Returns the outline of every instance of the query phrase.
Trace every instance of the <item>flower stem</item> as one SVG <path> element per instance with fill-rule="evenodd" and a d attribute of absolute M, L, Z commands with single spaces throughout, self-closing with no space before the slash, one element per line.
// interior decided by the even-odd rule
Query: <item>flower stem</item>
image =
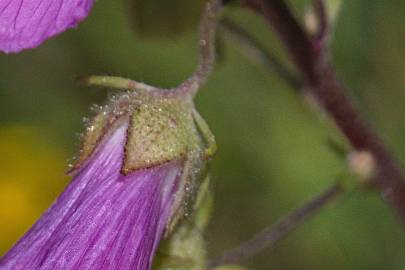
<path fill-rule="evenodd" d="M 289 233 L 300 225 L 310 217 L 322 208 L 333 201 L 343 192 L 343 188 L 338 184 L 336 184 L 325 190 L 325 191 L 306 203 L 301 207 L 293 211 L 289 214 L 283 217 L 274 225 L 268 227 L 256 234 L 250 239 L 236 247 L 225 252 L 220 256 L 209 261 L 207 265 L 209 269 L 216 267 L 223 264 L 235 264 L 242 263 L 260 252 L 266 248 L 272 248 L 277 242 L 285 237 Z"/>
<path fill-rule="evenodd" d="M 381 139 L 370 125 L 363 118 L 353 103 L 345 88 L 339 81 L 329 60 L 325 43 L 315 39 L 311 39 L 295 18 L 286 3 L 282 0 L 248 0 L 248 5 L 256 11 L 263 15 L 273 29 L 278 35 L 308 87 L 320 104 L 329 114 L 354 148 L 361 151 L 365 150 L 370 152 L 374 157 L 377 163 L 377 175 L 375 179 L 376 186 L 380 189 L 382 196 L 399 214 L 405 223 L 405 179 L 399 163 L 387 149 Z"/>
<path fill-rule="evenodd" d="M 215 39 L 218 25 L 219 15 L 223 7 L 223 2 L 220 0 L 209 0 L 206 4 L 200 23 L 198 39 L 199 41 L 199 61 L 196 70 L 191 76 L 176 87 L 167 89 L 160 88 L 130 79 L 113 76 L 91 76 L 79 78 L 79 81 L 85 85 L 90 86 L 98 86 L 110 88 L 114 88 L 124 90 L 132 90 L 149 93 L 155 95 L 168 97 L 187 96 L 193 97 L 197 93 L 199 88 L 204 84 L 213 68 L 215 61 Z"/>
<path fill-rule="evenodd" d="M 200 87 L 204 84 L 213 68 L 215 61 L 215 41 L 219 17 L 223 7 L 223 2 L 220 0 L 209 0 L 206 4 L 200 23 L 199 30 L 199 62 L 196 71 L 185 81 L 171 91 L 172 94 L 177 95 L 189 95 L 194 96 Z"/>

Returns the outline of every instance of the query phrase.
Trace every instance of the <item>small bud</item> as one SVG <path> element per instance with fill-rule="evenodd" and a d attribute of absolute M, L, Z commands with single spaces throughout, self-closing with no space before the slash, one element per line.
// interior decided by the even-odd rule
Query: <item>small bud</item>
<path fill-rule="evenodd" d="M 327 23 L 332 30 L 333 30 L 340 12 L 342 4 L 342 0 L 322 0 L 322 4 L 324 8 L 325 15 L 327 16 Z M 313 5 L 309 6 L 305 12 L 304 21 L 305 25 L 308 32 L 313 35 L 319 33 L 320 28 L 321 24 L 320 19 L 318 15 L 315 10 Z"/>
<path fill-rule="evenodd" d="M 375 171 L 375 160 L 372 154 L 368 151 L 353 151 L 348 155 L 347 160 L 350 171 L 357 175 L 360 180 L 365 181 L 369 180 L 374 175 Z"/>
<path fill-rule="evenodd" d="M 307 31 L 313 35 L 314 34 L 319 30 L 318 28 L 319 24 L 318 19 L 316 15 L 313 10 L 314 9 L 308 9 L 305 14 L 304 19 L 305 24 Z"/>

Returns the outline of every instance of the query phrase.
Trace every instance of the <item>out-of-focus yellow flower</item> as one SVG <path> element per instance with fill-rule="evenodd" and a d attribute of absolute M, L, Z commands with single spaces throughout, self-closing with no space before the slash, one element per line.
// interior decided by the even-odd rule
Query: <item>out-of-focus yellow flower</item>
<path fill-rule="evenodd" d="M 0 240 L 0 255 L 5 253 L 24 233 L 36 220 L 41 214 L 52 202 L 61 191 L 68 180 L 64 173 L 66 170 L 66 156 L 58 150 L 51 147 L 39 130 L 32 128 L 22 126 L 14 127 L 0 127 Z"/>

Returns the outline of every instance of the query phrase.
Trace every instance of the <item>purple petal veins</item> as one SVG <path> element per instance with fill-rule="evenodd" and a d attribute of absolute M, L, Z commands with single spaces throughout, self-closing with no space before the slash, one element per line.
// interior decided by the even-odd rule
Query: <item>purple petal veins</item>
<path fill-rule="evenodd" d="M 126 176 L 120 173 L 124 152 L 124 146 L 127 126 L 121 126 L 105 139 L 86 165 L 76 175 L 72 182 L 49 209 L 25 235 L 0 261 L 0 270 L 39 269 L 127 269 L 146 270 L 150 269 L 153 257 L 171 214 L 178 180 L 181 173 L 181 162 L 174 161 L 158 166 L 138 171 Z"/>
<path fill-rule="evenodd" d="M 93 4 L 93 0 L 0 0 L 0 50 L 7 52 L 18 52 L 24 49 L 37 47 L 46 39 L 62 32 L 69 28 L 74 27 L 88 15 Z"/>

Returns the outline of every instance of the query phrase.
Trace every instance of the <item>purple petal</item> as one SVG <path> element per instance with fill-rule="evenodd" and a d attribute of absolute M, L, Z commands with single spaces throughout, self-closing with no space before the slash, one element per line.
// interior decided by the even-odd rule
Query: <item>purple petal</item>
<path fill-rule="evenodd" d="M 87 16 L 93 4 L 93 0 L 0 0 L 0 50 L 7 52 L 18 52 L 24 49 L 37 47 L 46 39 L 75 26 Z"/>
<path fill-rule="evenodd" d="M 127 176 L 120 174 L 124 151 L 123 147 L 126 135 L 126 125 L 114 131 L 97 150 L 87 165 L 80 171 L 54 204 L 25 235 L 0 261 L 0 269 L 103 269 L 135 269 L 139 270 L 150 269 L 153 257 L 171 213 L 177 181 L 181 173 L 181 162 L 172 162 L 136 172 Z"/>

